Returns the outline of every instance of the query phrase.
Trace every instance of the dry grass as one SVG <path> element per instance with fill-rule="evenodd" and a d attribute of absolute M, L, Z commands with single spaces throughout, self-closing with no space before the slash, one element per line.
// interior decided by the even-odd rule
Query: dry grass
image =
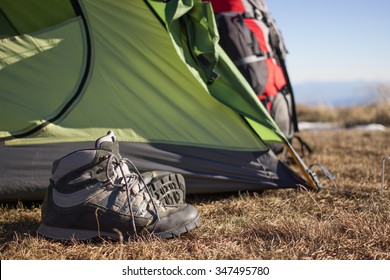
<path fill-rule="evenodd" d="M 315 153 L 304 160 L 308 162 L 321 162 L 337 176 L 333 184 L 320 177 L 325 187 L 318 193 L 290 190 L 272 190 L 261 193 L 237 193 L 218 195 L 198 195 L 188 197 L 189 201 L 197 207 L 203 217 L 201 227 L 179 238 L 170 240 L 162 240 L 155 238 L 132 240 L 121 243 L 108 241 L 89 243 L 72 242 L 67 244 L 45 240 L 35 235 L 40 219 L 40 203 L 32 204 L 4 205 L 0 207 L 0 259 L 145 259 L 385 259 L 390 260 L 390 187 L 388 182 L 384 195 L 380 195 L 381 169 L 381 160 L 385 154 L 390 155 L 389 132 L 337 131 L 339 132 L 306 132 L 301 135 L 314 147 Z M 386 181 L 389 182 L 390 164 L 387 164 Z"/>
<path fill-rule="evenodd" d="M 380 83 L 370 88 L 365 89 L 372 94 L 372 103 L 365 105 L 347 107 L 337 107 L 339 108 L 323 106 L 310 106 L 301 104 L 297 106 L 298 119 L 301 121 L 318 122 L 335 122 L 346 127 L 350 127 L 361 124 L 368 124 L 372 123 L 381 124 L 385 126 L 390 126 L 390 84 Z"/>
<path fill-rule="evenodd" d="M 299 105 L 297 109 L 298 113 L 298 118 L 300 121 L 323 122 L 335 122 L 347 127 L 351 127 L 360 124 L 368 124 L 372 123 L 381 124 L 386 126 L 390 126 L 390 102 L 383 102 L 385 103 L 380 103 L 350 107 L 345 107 L 339 108 L 320 106 L 315 106 Z"/>

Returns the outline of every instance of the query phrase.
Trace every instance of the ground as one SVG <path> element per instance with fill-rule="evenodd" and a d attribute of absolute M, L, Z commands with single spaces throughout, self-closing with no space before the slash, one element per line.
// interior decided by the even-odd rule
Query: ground
<path fill-rule="evenodd" d="M 280 190 L 268 190 L 261 193 L 246 192 L 208 195 L 190 195 L 187 200 L 201 212 L 202 223 L 199 228 L 176 239 L 162 240 L 155 238 L 140 238 L 128 241 L 118 242 L 103 240 L 92 243 L 71 242 L 67 244 L 42 239 L 35 234 L 40 222 L 40 202 L 11 204 L 3 204 L 0 208 L 0 259 L 92 259 L 96 260 L 113 259 L 281 259 L 350 259 L 359 260 L 390 259 L 390 160 L 385 168 L 385 182 L 383 194 L 381 181 L 383 156 L 390 155 L 390 131 L 372 131 L 346 130 L 299 133 L 312 147 L 314 151 L 312 155 L 303 157 L 306 163 L 322 162 L 337 178 L 331 182 L 321 175 L 320 169 L 315 169 L 323 185 L 322 191 L 315 193 L 296 189 Z"/>

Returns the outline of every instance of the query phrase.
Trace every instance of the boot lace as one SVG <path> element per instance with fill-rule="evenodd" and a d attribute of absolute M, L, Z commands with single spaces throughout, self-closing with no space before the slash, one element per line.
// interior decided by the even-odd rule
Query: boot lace
<path fill-rule="evenodd" d="M 130 215 L 131 215 L 132 226 L 135 234 L 137 234 L 134 211 L 133 210 L 133 206 L 131 202 L 131 192 L 135 195 L 140 192 L 146 191 L 147 195 L 151 202 L 158 221 L 160 220 L 158 208 L 155 201 L 152 196 L 142 176 L 136 167 L 130 159 L 124 158 L 119 159 L 113 154 L 111 154 L 108 159 L 108 162 L 106 166 L 106 175 L 110 182 L 112 186 L 120 188 L 125 190 L 126 194 L 126 199 L 129 206 Z M 114 174 L 110 173 L 110 166 L 114 167 L 113 168 Z M 142 187 L 138 186 L 141 182 Z M 119 175 L 117 171 L 117 170 L 119 170 Z M 129 171 L 133 170 L 134 172 Z"/>

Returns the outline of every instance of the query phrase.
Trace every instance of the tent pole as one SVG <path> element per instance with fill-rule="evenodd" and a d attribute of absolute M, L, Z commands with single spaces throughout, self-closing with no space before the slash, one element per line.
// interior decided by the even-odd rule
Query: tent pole
<path fill-rule="evenodd" d="M 308 167 L 306 165 L 292 146 L 291 143 L 284 137 L 280 137 L 283 139 L 285 146 L 296 163 L 297 163 L 305 178 L 312 188 L 313 191 L 318 191 L 321 189 L 321 185 L 315 172 L 314 172 Z"/>
<path fill-rule="evenodd" d="M 381 194 L 382 196 L 384 192 L 385 178 L 385 161 L 389 159 L 390 159 L 390 156 L 384 156 L 382 162 L 382 179 L 381 190 Z"/>

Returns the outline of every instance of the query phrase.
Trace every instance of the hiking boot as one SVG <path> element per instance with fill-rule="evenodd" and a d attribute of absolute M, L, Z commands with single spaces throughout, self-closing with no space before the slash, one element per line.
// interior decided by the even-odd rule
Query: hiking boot
<path fill-rule="evenodd" d="M 153 234 L 162 238 L 176 237 L 197 227 L 200 223 L 199 213 L 193 206 L 183 203 L 172 205 L 165 205 L 158 200 L 152 197 L 144 182 L 143 178 L 130 160 L 121 157 L 119 153 L 119 145 L 114 134 L 110 131 L 109 134 L 98 139 L 94 149 L 78 150 L 54 162 L 50 184 L 42 208 L 42 219 L 38 230 L 38 234 L 54 239 L 63 240 L 86 240 L 98 237 L 107 237 L 115 239 L 127 239 L 132 236 L 136 235 Z"/>
<path fill-rule="evenodd" d="M 163 171 L 149 171 L 141 174 L 141 179 L 148 187 L 152 195 L 155 199 L 159 200 L 166 205 L 185 204 L 185 196 L 186 194 L 184 177 L 180 174 Z M 96 142 L 95 146 L 98 147 L 107 145 L 111 145 L 112 140 L 111 138 L 112 136 L 109 132 L 107 135 L 99 138 Z M 112 148 L 112 152 L 119 158 L 121 158 L 118 145 L 114 145 Z M 134 165 L 133 167 L 135 170 L 136 168 Z"/>
<path fill-rule="evenodd" d="M 180 174 L 163 171 L 149 171 L 141 174 L 143 178 L 145 184 L 148 186 L 153 197 L 161 202 L 166 205 L 174 205 L 181 204 L 185 203 L 185 198 L 186 194 L 185 183 L 184 177 Z"/>

